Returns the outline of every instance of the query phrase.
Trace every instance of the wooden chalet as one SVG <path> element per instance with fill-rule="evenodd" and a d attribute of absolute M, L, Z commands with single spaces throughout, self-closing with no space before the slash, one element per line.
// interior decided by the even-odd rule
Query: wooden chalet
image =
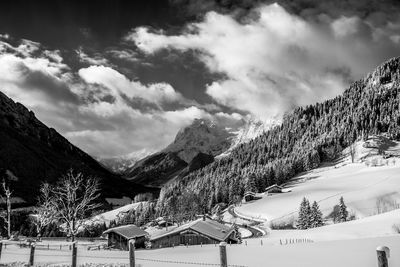
<path fill-rule="evenodd" d="M 247 202 L 257 199 L 256 197 L 256 193 L 252 191 L 247 191 L 244 193 L 244 197 L 243 197 L 245 202 Z"/>
<path fill-rule="evenodd" d="M 208 220 L 204 218 L 202 218 L 176 228 L 166 233 L 152 237 L 150 240 L 152 248 L 171 247 L 173 246 L 186 245 L 214 244 L 222 242 L 237 243 L 235 231 L 233 227 L 229 227 L 225 225 L 212 220 Z"/>
<path fill-rule="evenodd" d="M 282 189 L 283 189 L 282 187 L 276 184 L 272 185 L 268 187 L 265 189 L 265 193 L 269 194 L 276 193 L 282 193 Z"/>
<path fill-rule="evenodd" d="M 114 248 L 124 250 L 129 250 L 129 240 L 135 239 L 135 248 L 145 248 L 145 238 L 148 234 L 148 233 L 135 225 L 131 224 L 130 225 L 126 225 L 108 229 L 102 234 L 107 236 L 108 242 L 108 246 Z"/>

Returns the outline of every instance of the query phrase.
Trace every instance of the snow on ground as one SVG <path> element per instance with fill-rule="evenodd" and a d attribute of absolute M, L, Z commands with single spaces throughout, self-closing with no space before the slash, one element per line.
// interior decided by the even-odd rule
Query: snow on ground
<path fill-rule="evenodd" d="M 362 163 L 355 163 L 337 167 L 333 166 L 323 167 L 313 170 L 294 179 L 284 187 L 290 188 L 290 192 L 268 196 L 264 195 L 262 199 L 247 203 L 235 208 L 235 212 L 239 215 L 248 217 L 261 218 L 267 220 L 291 220 L 293 216 L 297 216 L 298 208 L 303 197 L 307 197 L 311 201 L 317 201 L 324 215 L 328 215 L 339 201 L 339 197 L 343 196 L 346 204 L 351 212 L 355 213 L 357 217 L 361 218 L 367 216 L 373 215 L 377 213 L 377 201 L 394 208 L 400 203 L 400 165 L 391 166 L 369 167 Z"/>
<path fill-rule="evenodd" d="M 95 223 L 104 223 L 108 226 L 112 220 L 116 220 L 118 214 L 122 214 L 127 212 L 131 210 L 136 210 L 141 204 L 145 204 L 147 202 L 137 202 L 135 203 L 129 204 L 116 209 L 99 214 L 87 221 L 88 224 Z"/>
<path fill-rule="evenodd" d="M 260 244 L 260 239 L 254 239 L 257 243 L 245 245 L 246 244 L 227 246 L 228 264 L 252 267 L 268 266 L 291 267 L 335 267 L 339 266 L 360 267 L 377 267 L 376 252 L 376 246 L 387 245 L 391 250 L 389 261 L 389 266 L 400 266 L 400 236 L 383 237 L 349 240 L 342 240 L 286 245 Z M 219 247 L 215 245 L 180 247 L 150 250 L 136 250 L 136 263 L 143 267 L 157 267 L 180 266 L 184 267 L 199 266 L 190 263 L 198 263 L 219 264 Z M 116 264 L 121 263 L 128 264 L 128 251 L 90 251 L 79 248 L 78 253 L 78 264 L 93 263 L 103 263 Z M 43 250 L 36 250 L 35 257 L 35 263 L 71 264 L 71 251 Z M 6 263 L 18 261 L 27 262 L 29 258 L 29 249 L 20 249 L 16 247 L 7 246 L 3 251 L 0 263 Z"/>
<path fill-rule="evenodd" d="M 293 239 L 310 239 L 314 241 L 344 240 L 349 239 L 360 239 L 364 238 L 392 236 L 397 234 L 397 233 L 394 227 L 396 225 L 400 226 L 400 209 L 356 220 L 343 223 L 333 224 L 322 227 L 305 230 L 272 230 L 264 242 L 267 242 L 273 244 L 280 244 L 280 240 Z"/>

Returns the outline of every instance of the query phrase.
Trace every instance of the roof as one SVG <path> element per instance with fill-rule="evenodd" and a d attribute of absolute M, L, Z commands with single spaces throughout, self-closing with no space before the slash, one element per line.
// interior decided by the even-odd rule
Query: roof
<path fill-rule="evenodd" d="M 181 226 L 174 229 L 169 232 L 156 236 L 152 237 L 150 240 L 152 241 L 171 235 L 179 233 L 184 231 L 191 230 L 203 235 L 219 241 L 225 241 L 228 236 L 234 231 L 235 228 L 224 225 L 212 220 L 207 220 L 199 219 L 186 224 Z"/>
<path fill-rule="evenodd" d="M 126 225 L 109 229 L 103 232 L 103 234 L 115 233 L 120 235 L 126 238 L 126 239 L 130 239 L 134 238 L 148 235 L 148 233 L 135 225 L 131 224 L 130 225 Z"/>
<path fill-rule="evenodd" d="M 266 191 L 271 189 L 274 188 L 278 188 L 282 189 L 282 187 L 276 184 L 270 186 L 264 189 L 266 190 Z"/>

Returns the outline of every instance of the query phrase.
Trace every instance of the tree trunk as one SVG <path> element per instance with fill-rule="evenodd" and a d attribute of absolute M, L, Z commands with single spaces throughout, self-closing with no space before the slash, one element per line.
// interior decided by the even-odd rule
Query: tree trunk
<path fill-rule="evenodd" d="M 72 242 L 76 241 L 75 240 L 75 220 L 72 220 L 72 230 L 71 232 Z"/>
<path fill-rule="evenodd" d="M 10 197 L 11 196 L 7 195 L 7 226 L 8 224 L 7 229 L 8 238 L 12 237 L 11 236 L 11 204 Z"/>

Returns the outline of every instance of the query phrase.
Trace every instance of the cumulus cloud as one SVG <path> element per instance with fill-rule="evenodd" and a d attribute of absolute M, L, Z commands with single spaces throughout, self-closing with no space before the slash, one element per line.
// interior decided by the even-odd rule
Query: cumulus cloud
<path fill-rule="evenodd" d="M 206 14 L 203 21 L 189 24 L 179 35 L 172 35 L 160 30 L 156 31 L 143 27 L 138 28 L 126 37 L 126 40 L 135 42 L 136 46 L 147 54 L 153 54 L 163 49 L 174 49 L 183 52 L 189 50 L 196 51 L 200 60 L 206 65 L 211 72 L 225 74 L 226 78 L 215 81 L 207 86 L 206 93 L 220 104 L 246 111 L 260 117 L 272 117 L 281 115 L 293 106 L 309 104 L 335 96 L 344 90 L 351 80 L 360 78 L 382 61 L 400 52 L 398 45 L 391 39 L 395 39 L 387 29 L 387 24 L 383 27 L 376 27 L 356 16 L 332 18 L 325 16 L 318 25 L 299 16 L 291 14 L 277 4 L 260 6 L 252 12 L 257 16 L 247 17 L 246 22 L 239 21 L 232 15 L 210 12 Z"/>
<path fill-rule="evenodd" d="M 176 92 L 172 86 L 166 83 L 156 83 L 146 86 L 136 81 L 131 81 L 122 74 L 115 70 L 109 67 L 99 66 L 91 66 L 89 67 L 80 69 L 78 73 L 81 78 L 88 84 L 99 84 L 111 90 L 113 93 L 118 95 L 122 94 L 132 99 L 137 98 L 143 99 L 160 106 L 165 103 L 185 101 L 180 93 Z"/>
<path fill-rule="evenodd" d="M 193 101 L 185 98 L 169 84 L 165 83 L 142 84 L 138 81 L 132 81 L 116 70 L 108 66 L 94 65 L 75 71 L 65 64 L 62 55 L 59 50 L 46 50 L 39 44 L 32 42 L 22 41 L 14 45 L 4 42 L 0 43 L 4 49 L 0 49 L 0 89 L 16 101 L 20 102 L 34 111 L 40 120 L 59 131 L 73 143 L 94 156 L 105 157 L 124 155 L 140 150 L 155 151 L 162 149 L 172 141 L 179 129 L 190 124 L 196 118 L 214 118 L 210 111 L 218 110 L 217 106 L 204 104 L 200 105 Z M 225 114 L 225 120 L 230 120 L 229 114 Z"/>

